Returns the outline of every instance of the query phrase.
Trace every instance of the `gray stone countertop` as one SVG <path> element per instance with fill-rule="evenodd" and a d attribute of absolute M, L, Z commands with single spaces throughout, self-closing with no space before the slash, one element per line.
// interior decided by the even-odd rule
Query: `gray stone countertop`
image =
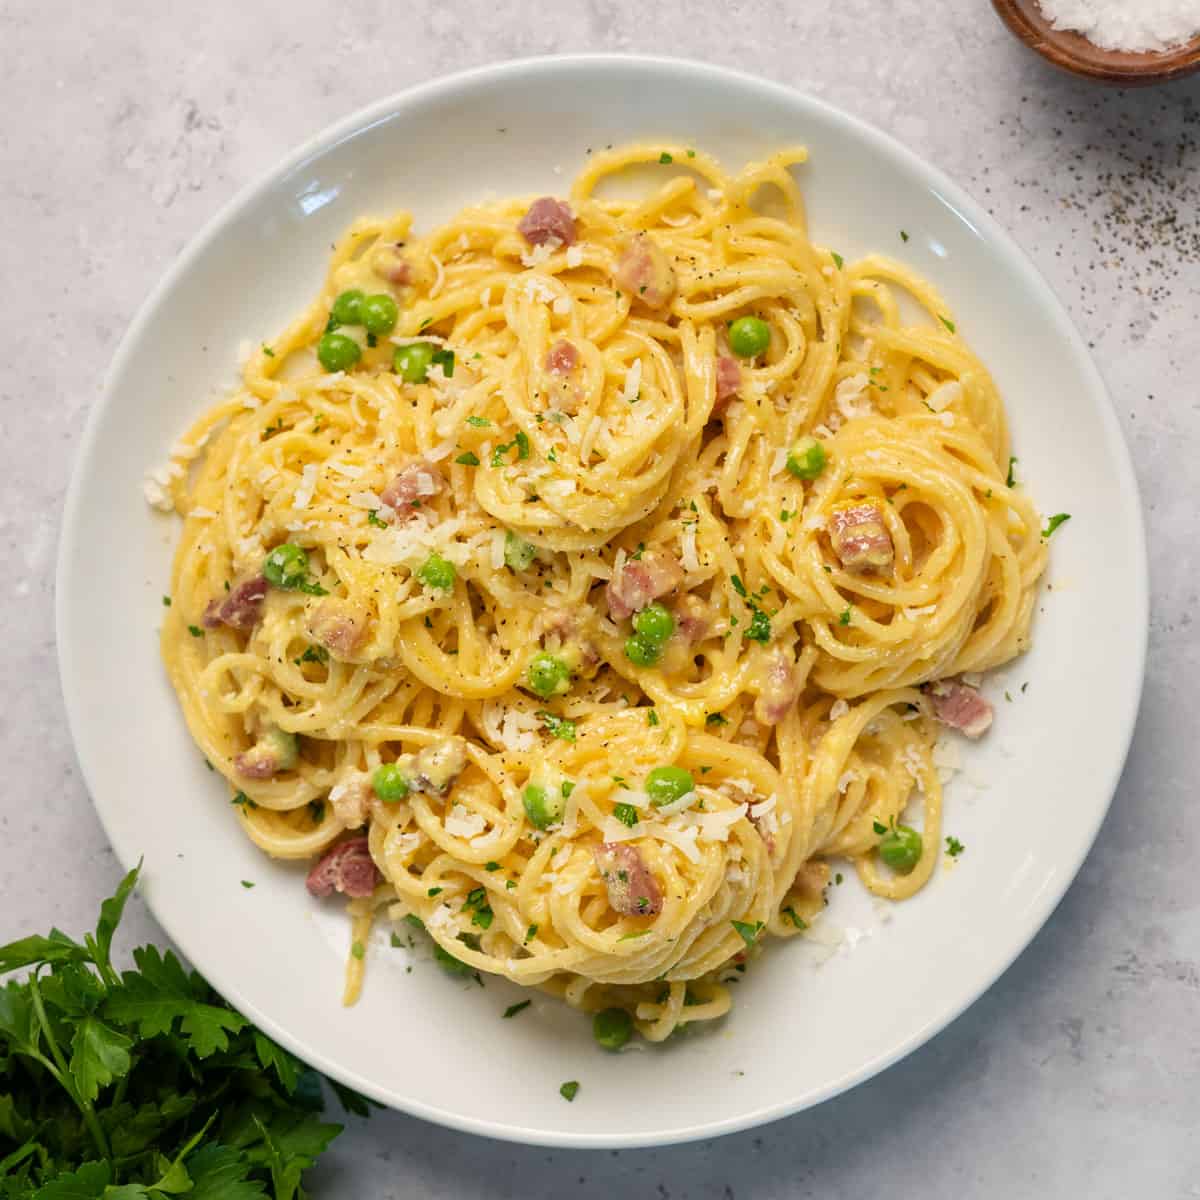
<path fill-rule="evenodd" d="M 1142 92 L 1107 90 L 1057 74 L 1010 39 L 984 0 L 729 0 L 569 0 L 532 6 L 493 0 L 260 4 L 215 0 L 198 5 L 126 0 L 118 5 L 62 5 L 0 2 L 0 274 L 8 287 L 6 352 L 0 365 L 0 566 L 8 597 L 0 612 L 8 697 L 0 709 L 0 754 L 10 781 L 0 794 L 0 941 L 56 924 L 73 931 L 86 925 L 120 873 L 79 777 L 59 697 L 52 616 L 53 562 L 62 499 L 84 421 L 121 334 L 155 281 L 201 224 L 237 190 L 314 131 L 374 99 L 446 72 L 501 59 L 573 51 L 654 52 L 737 66 L 810 92 L 880 126 L 954 176 L 1006 225 L 1046 275 L 1093 347 L 1129 442 L 1144 496 L 1154 585 L 1148 678 L 1132 755 L 1097 846 L 1057 913 L 1006 975 L 942 1035 L 882 1076 L 819 1108 L 753 1132 L 661 1151 L 555 1152 L 488 1142 L 387 1112 L 351 1126 L 313 1178 L 316 1196 L 669 1198 L 1068 1197 L 1200 1197 L 1200 827 L 1193 794 L 1199 770 L 1200 643 L 1192 622 L 1197 596 L 1196 482 L 1200 475 L 1200 79 Z M 128 919 L 124 942 L 163 937 L 140 903 Z"/>

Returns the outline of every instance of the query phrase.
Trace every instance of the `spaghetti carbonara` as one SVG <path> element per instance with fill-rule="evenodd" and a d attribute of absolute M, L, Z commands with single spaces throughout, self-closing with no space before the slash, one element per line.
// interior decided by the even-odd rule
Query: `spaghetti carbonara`
<path fill-rule="evenodd" d="M 244 832 L 273 857 L 312 860 L 308 891 L 349 896 L 356 927 L 348 996 L 361 980 L 363 935 L 373 916 L 423 925 L 447 969 L 489 972 L 548 990 L 597 1017 L 597 1037 L 615 1047 L 636 1031 L 651 1041 L 729 1010 L 728 980 L 765 939 L 801 935 L 823 908 L 831 858 L 847 858 L 871 893 L 898 901 L 925 885 L 939 860 L 941 791 L 931 755 L 937 721 L 977 737 L 992 718 L 974 677 L 1023 651 L 1046 551 L 1037 511 L 1012 476 L 1002 401 L 936 292 L 902 264 L 875 254 L 853 263 L 810 240 L 794 171 L 806 153 L 789 148 L 732 176 L 701 150 L 655 143 L 592 154 L 567 196 L 482 203 L 428 234 L 414 234 L 409 213 L 357 221 L 336 245 L 322 293 L 279 337 L 248 354 L 242 387 L 204 414 L 176 447 L 154 498 L 184 517 L 161 648 L 193 738 L 231 787 Z M 614 197 L 615 176 L 642 186 L 635 200 Z"/>

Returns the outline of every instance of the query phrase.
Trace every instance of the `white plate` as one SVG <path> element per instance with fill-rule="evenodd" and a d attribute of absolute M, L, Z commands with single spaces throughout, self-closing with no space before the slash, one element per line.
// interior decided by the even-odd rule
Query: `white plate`
<path fill-rule="evenodd" d="M 316 1067 L 388 1105 L 461 1129 L 526 1142 L 575 1146 L 634 1146 L 713 1136 L 792 1113 L 864 1080 L 931 1037 L 994 981 L 1047 919 L 1089 850 L 1118 779 L 1138 708 L 1147 624 L 1147 573 L 1135 479 L 1102 383 L 1069 319 L 1029 262 L 989 217 L 949 181 L 884 135 L 810 98 L 733 72 L 673 60 L 584 57 L 513 63 L 437 81 L 376 105 L 323 133 L 234 200 L 192 243 L 139 313 L 115 358 L 104 397 L 91 415 L 65 513 L 58 578 L 58 632 L 63 687 L 79 757 L 106 830 L 126 865 L 145 855 L 144 894 L 160 922 L 198 968 L 243 1012 Z M 188 736 L 158 658 L 156 634 L 177 525 L 146 507 L 139 484 L 215 389 L 232 380 L 238 341 L 271 337 L 320 285 L 331 239 L 360 213 L 409 206 L 425 228 L 485 193 L 563 192 L 588 148 L 656 135 L 701 144 L 734 167 L 783 143 L 807 143 L 811 163 L 799 170 L 817 237 L 848 256 L 878 248 L 906 257 L 947 295 L 966 337 L 994 372 L 1010 410 L 1021 471 L 1044 512 L 1070 511 L 1074 519 L 1056 535 L 1032 652 L 1006 672 L 1014 704 L 999 703 L 997 724 L 948 794 L 946 829 L 967 845 L 962 861 L 884 924 L 853 883 L 834 889 L 830 920 L 858 942 L 821 965 L 812 947 L 772 945 L 737 990 L 734 1012 L 718 1031 L 615 1057 L 593 1047 L 585 1019 L 540 995 L 516 1020 L 500 1019 L 519 991 L 500 981 L 462 984 L 378 940 L 370 949 L 366 995 L 353 1010 L 338 1003 L 346 932 L 339 906 L 309 901 L 299 868 L 272 864 L 247 841 Z M 557 1090 L 569 1078 L 582 1082 L 572 1105 Z"/>

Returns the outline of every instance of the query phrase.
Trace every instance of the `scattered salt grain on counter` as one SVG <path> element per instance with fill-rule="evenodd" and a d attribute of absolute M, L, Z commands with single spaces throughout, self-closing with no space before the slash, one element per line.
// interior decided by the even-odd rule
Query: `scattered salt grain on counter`
<path fill-rule="evenodd" d="M 1154 52 L 1166 50 L 1187 41 L 1200 31 L 1200 0 L 1105 0 L 1040 0 L 1040 9 L 1054 29 L 1078 32 L 1102 49 L 1138 52 Z"/>

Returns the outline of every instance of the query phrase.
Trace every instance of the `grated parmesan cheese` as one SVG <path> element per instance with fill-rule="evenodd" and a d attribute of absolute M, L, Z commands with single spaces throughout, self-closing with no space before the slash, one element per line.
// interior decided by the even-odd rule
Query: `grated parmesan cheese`
<path fill-rule="evenodd" d="M 925 402 L 932 411 L 940 413 L 951 405 L 961 403 L 964 393 L 963 385 L 954 379 L 943 383 L 937 387 L 925 398 Z"/>
<path fill-rule="evenodd" d="M 642 372 L 642 363 L 640 359 L 635 359 L 626 372 L 624 385 L 621 398 L 628 403 L 635 401 L 641 386 Z"/>
<path fill-rule="evenodd" d="M 444 819 L 444 827 L 449 834 L 464 838 L 473 838 L 486 828 L 486 822 L 481 814 L 472 812 L 459 803 L 455 803 L 450 812 Z"/>

